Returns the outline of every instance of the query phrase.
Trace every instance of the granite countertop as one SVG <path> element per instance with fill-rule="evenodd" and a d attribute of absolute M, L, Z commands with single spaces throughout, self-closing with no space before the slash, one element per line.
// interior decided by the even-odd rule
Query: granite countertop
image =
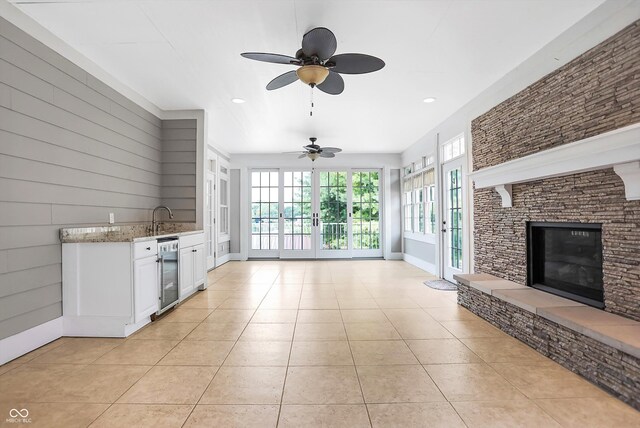
<path fill-rule="evenodd" d="M 60 239 L 62 243 L 86 243 L 109 242 L 140 242 L 173 236 L 181 236 L 198 233 L 202 233 L 204 231 L 195 229 L 195 224 L 191 223 L 162 223 L 160 232 L 154 235 L 150 232 L 151 227 L 149 223 L 138 224 L 105 226 L 79 227 L 77 228 L 64 228 L 60 229 Z"/>

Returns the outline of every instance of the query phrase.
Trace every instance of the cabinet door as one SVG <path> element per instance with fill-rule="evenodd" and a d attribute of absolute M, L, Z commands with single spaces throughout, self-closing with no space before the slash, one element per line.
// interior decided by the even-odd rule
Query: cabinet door
<path fill-rule="evenodd" d="M 192 252 L 193 246 L 180 250 L 179 269 L 179 280 L 180 298 L 181 300 L 189 295 L 195 287 L 193 271 L 194 257 L 195 252 Z"/>
<path fill-rule="evenodd" d="M 197 286 L 204 284 L 206 280 L 206 261 L 205 248 L 203 244 L 193 247 L 194 263 L 193 265 L 194 269 L 194 285 Z"/>
<path fill-rule="evenodd" d="M 138 322 L 152 314 L 158 311 L 158 295 L 159 291 L 158 276 L 158 265 L 156 256 L 134 260 L 134 296 L 135 322 Z"/>

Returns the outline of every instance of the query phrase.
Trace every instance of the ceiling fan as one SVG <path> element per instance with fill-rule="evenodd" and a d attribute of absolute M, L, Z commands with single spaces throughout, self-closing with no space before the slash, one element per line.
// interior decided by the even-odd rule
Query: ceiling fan
<path fill-rule="evenodd" d="M 294 154 L 299 154 L 298 158 L 300 159 L 306 157 L 307 157 L 313 161 L 320 157 L 327 158 L 331 158 L 335 157 L 335 153 L 338 153 L 342 151 L 342 149 L 334 147 L 322 147 L 316 144 L 317 138 L 315 137 L 310 137 L 311 144 L 303 146 L 304 151 L 288 152 Z"/>
<path fill-rule="evenodd" d="M 259 61 L 298 66 L 296 70 L 290 71 L 274 78 L 266 87 L 267 90 L 274 90 L 285 86 L 299 80 L 312 87 L 316 87 L 326 93 L 336 95 L 342 93 L 344 89 L 344 81 L 340 74 L 363 74 L 381 70 L 385 65 L 384 61 L 376 57 L 359 53 L 350 53 L 334 55 L 337 47 L 337 41 L 335 36 L 328 28 L 320 27 L 311 30 L 303 36 L 301 49 L 298 50 L 295 57 L 279 54 L 251 52 L 241 53 L 243 57 Z"/>

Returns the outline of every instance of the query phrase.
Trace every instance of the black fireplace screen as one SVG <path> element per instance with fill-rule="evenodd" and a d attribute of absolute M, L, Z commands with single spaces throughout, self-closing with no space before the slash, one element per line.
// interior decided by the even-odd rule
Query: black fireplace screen
<path fill-rule="evenodd" d="M 549 292 L 596 307 L 603 308 L 602 232 L 600 224 L 528 222 L 528 285 Z"/>

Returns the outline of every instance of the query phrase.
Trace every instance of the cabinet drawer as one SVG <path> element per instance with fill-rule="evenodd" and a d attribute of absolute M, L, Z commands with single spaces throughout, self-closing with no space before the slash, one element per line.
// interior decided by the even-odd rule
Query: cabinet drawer
<path fill-rule="evenodd" d="M 185 248 L 190 247 L 204 243 L 204 233 L 198 233 L 179 237 L 179 244 L 180 248 Z"/>
<path fill-rule="evenodd" d="M 157 255 L 157 242 L 153 240 L 149 240 L 151 241 L 147 241 L 134 243 L 133 254 L 134 259 L 138 259 L 146 257 L 151 256 Z"/>

